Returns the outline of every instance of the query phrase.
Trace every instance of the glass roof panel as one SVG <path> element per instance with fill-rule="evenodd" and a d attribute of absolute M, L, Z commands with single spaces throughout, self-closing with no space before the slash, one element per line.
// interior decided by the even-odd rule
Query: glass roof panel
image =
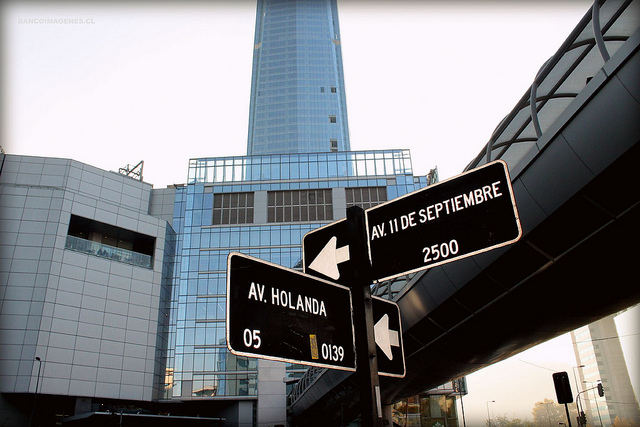
<path fill-rule="evenodd" d="M 546 102 L 543 108 L 538 111 L 538 118 L 542 132 L 546 132 L 549 128 L 569 105 L 573 101 L 573 97 L 569 98 L 558 98 L 552 99 Z"/>
<path fill-rule="evenodd" d="M 638 27 L 638 22 L 640 22 L 640 8 L 633 4 L 629 7 L 627 7 L 620 17 L 605 31 L 605 36 L 627 36 L 633 33 Z"/>
<path fill-rule="evenodd" d="M 560 80 L 571 68 L 575 67 L 576 63 L 579 59 L 590 46 L 580 46 L 570 50 L 563 55 L 555 66 L 538 86 L 537 94 L 538 98 L 545 95 L 549 95 L 553 88 L 553 87 L 557 86 Z M 600 67 L 604 63 L 600 60 Z M 580 89 L 585 86 L 583 84 Z"/>
<path fill-rule="evenodd" d="M 538 119 L 543 134 L 556 121 L 573 101 L 578 93 L 584 89 L 588 80 L 598 73 L 605 63 L 596 44 L 590 9 L 583 18 L 556 54 L 545 63 L 539 71 L 537 78 L 536 98 L 538 102 Z M 532 141 L 511 144 L 512 141 L 538 139 L 530 115 L 529 98 L 525 95 L 497 127 L 488 144 L 491 148 L 491 160 L 502 157 L 510 163 L 519 161 L 534 145 Z M 600 25 L 603 30 L 607 52 L 611 56 L 620 49 L 627 37 L 631 36 L 638 28 L 640 20 L 640 11 L 637 0 L 629 2 L 609 0 L 601 8 L 599 16 Z M 487 146 L 469 164 L 466 169 L 471 169 L 485 162 Z"/>
<path fill-rule="evenodd" d="M 510 169 L 516 165 L 532 148 L 536 149 L 535 142 L 519 142 L 517 143 L 511 144 L 509 148 L 502 154 L 501 159 L 505 161 Z"/>
<path fill-rule="evenodd" d="M 497 136 L 496 141 L 500 141 L 502 142 L 513 139 L 519 135 L 520 128 L 524 125 L 525 121 L 530 120 L 530 110 L 528 105 L 523 108 L 519 110 L 514 118 L 509 122 L 504 130 Z"/>

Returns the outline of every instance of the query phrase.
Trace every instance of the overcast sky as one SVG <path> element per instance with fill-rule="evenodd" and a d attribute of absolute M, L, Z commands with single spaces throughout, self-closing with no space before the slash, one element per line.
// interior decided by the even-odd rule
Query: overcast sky
<path fill-rule="evenodd" d="M 144 179 L 158 188 L 186 181 L 188 158 L 242 155 L 246 153 L 255 5 L 254 1 L 134 2 L 32 2 L 3 1 L 3 108 L 2 145 L 7 153 L 68 157 L 110 170 L 144 161 Z M 376 2 L 346 0 L 339 3 L 340 20 L 351 143 L 353 150 L 407 148 L 412 151 L 414 170 L 422 176 L 437 165 L 442 179 L 458 174 L 482 148 L 499 122 L 525 93 L 539 68 L 558 48 L 588 9 L 590 1 L 548 2 Z M 82 21 L 87 23 L 32 23 L 49 19 Z"/>
<path fill-rule="evenodd" d="M 245 155 L 246 148 L 255 10 L 254 1 L 130 2 L 60 1 L 38 2 L 2 1 L 2 103 L 1 144 L 7 153 L 71 158 L 111 171 L 144 160 L 144 180 L 159 188 L 186 181 L 188 158 Z M 339 0 L 340 25 L 351 142 L 352 150 L 406 148 L 412 151 L 414 171 L 422 176 L 437 165 L 441 180 L 456 175 L 481 151 L 496 126 L 528 89 L 538 69 L 557 50 L 592 4 L 588 0 L 556 1 L 379 2 Z M 564 336 L 469 377 L 470 394 L 464 399 L 468 425 L 481 425 L 487 417 L 487 401 L 494 413 L 529 418 L 535 401 L 556 398 L 550 374 L 576 365 L 568 336 Z"/>

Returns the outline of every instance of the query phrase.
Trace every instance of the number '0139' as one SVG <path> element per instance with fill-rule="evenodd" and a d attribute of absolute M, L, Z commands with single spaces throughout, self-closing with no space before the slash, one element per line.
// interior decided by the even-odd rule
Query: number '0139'
<path fill-rule="evenodd" d="M 329 344 L 322 343 L 321 350 L 322 358 L 325 360 L 338 361 L 342 361 L 344 358 L 344 350 L 342 346 L 338 346 Z"/>
<path fill-rule="evenodd" d="M 440 259 L 444 259 L 459 252 L 459 246 L 457 241 L 454 239 L 447 243 L 435 244 L 428 247 L 424 247 L 422 251 L 424 255 L 424 263 L 435 262 Z"/>

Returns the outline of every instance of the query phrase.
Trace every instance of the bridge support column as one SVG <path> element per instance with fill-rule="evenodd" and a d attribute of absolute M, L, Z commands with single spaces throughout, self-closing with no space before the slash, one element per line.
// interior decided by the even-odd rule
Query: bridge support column
<path fill-rule="evenodd" d="M 382 413 L 383 417 L 383 426 L 393 426 L 392 411 L 393 405 L 385 405 L 384 404 Z"/>

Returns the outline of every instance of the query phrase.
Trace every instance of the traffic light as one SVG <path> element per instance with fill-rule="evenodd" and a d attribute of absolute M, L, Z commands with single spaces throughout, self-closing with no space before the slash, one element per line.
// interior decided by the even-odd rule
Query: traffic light
<path fill-rule="evenodd" d="M 579 423 L 581 426 L 585 426 L 587 425 L 586 414 L 582 410 L 581 413 L 579 417 Z"/>
<path fill-rule="evenodd" d="M 560 404 L 573 403 L 573 398 L 567 372 L 557 372 L 552 375 L 559 405 Z"/>
<path fill-rule="evenodd" d="M 600 397 L 602 397 L 604 396 L 604 392 L 603 385 L 602 383 L 598 383 L 597 386 L 598 393 Z"/>

